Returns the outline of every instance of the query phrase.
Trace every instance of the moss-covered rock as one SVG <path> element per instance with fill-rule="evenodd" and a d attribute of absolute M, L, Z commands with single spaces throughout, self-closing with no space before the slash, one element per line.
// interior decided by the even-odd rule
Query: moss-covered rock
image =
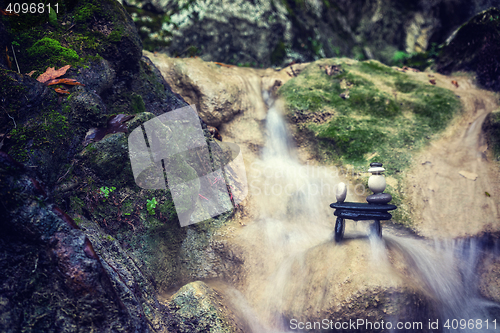
<path fill-rule="evenodd" d="M 101 180 L 112 183 L 116 186 L 119 186 L 133 181 L 133 176 L 128 155 L 128 147 L 126 135 L 123 133 L 115 133 L 117 134 L 108 135 L 102 140 L 93 144 L 92 149 L 88 149 L 83 152 L 83 157 L 88 157 L 89 158 L 88 162 L 84 162 L 98 175 Z"/>
<path fill-rule="evenodd" d="M 32 77 L 11 71 L 4 57 L 0 57 L 0 131 L 2 138 L 0 157 L 0 223 L 4 231 L 0 236 L 0 277 L 5 287 L 16 291 L 0 297 L 0 331 L 75 331 L 79 330 L 162 331 L 169 319 L 168 310 L 159 305 L 156 292 L 169 288 L 198 267 L 192 266 L 183 270 L 179 257 L 186 230 L 179 225 L 170 190 L 143 190 L 135 183 L 128 155 L 127 133 L 162 113 L 188 105 L 183 99 L 173 93 L 149 59 L 141 56 L 141 44 L 133 24 L 121 5 L 114 1 L 58 1 L 60 11 L 56 18 L 40 15 L 0 16 L 0 42 L 4 48 L 12 42 L 21 73 L 35 71 Z M 72 66 L 63 77 L 75 79 L 85 85 L 69 88 L 70 96 L 60 96 L 52 89 L 34 79 L 48 67 L 60 67 L 68 64 Z M 136 116 L 122 130 L 128 132 L 113 134 L 86 145 L 82 144 L 89 128 L 105 127 L 111 116 L 117 113 Z M 147 210 L 146 203 L 154 198 L 157 203 L 155 209 Z M 199 233 L 206 247 L 210 246 L 206 233 Z M 55 202 L 61 207 L 56 215 L 52 210 Z M 15 160 L 27 165 L 20 167 Z M 193 169 L 185 163 L 185 170 Z"/>
<path fill-rule="evenodd" d="M 392 204 L 403 205 L 404 189 L 401 176 L 403 171 L 411 165 L 414 154 L 427 144 L 430 140 L 447 126 L 456 114 L 461 112 L 460 101 L 451 91 L 424 83 L 408 73 L 403 73 L 375 61 L 358 62 L 347 59 L 325 59 L 311 64 L 298 76 L 292 79 L 280 88 L 279 93 L 286 101 L 289 119 L 297 124 L 295 135 L 300 143 L 307 141 L 320 160 L 339 166 L 353 168 L 353 173 L 364 172 L 367 165 L 374 161 L 381 161 L 386 169 L 386 174 L 395 180 L 388 184 L 386 192 L 392 194 Z M 408 213 L 403 207 L 394 212 L 394 220 L 409 224 Z M 354 176 L 367 188 L 367 177 Z M 327 71 L 333 74 L 328 76 Z"/>
<path fill-rule="evenodd" d="M 236 324 L 234 316 L 227 310 L 223 304 L 223 299 L 220 294 L 201 281 L 196 281 L 183 286 L 172 298 L 169 305 L 176 323 L 171 329 L 178 332 L 194 333 L 199 332 L 243 332 Z"/>
<path fill-rule="evenodd" d="M 498 91 L 500 90 L 500 60 L 499 56 L 500 52 L 500 10 L 496 8 L 491 8 L 478 14 L 471 19 L 457 30 L 451 40 L 441 51 L 436 63 L 438 71 L 445 74 L 460 70 L 473 71 L 477 74 L 477 79 L 484 87 Z"/>
<path fill-rule="evenodd" d="M 374 158 L 386 162 L 388 175 L 393 175 L 409 165 L 411 158 L 411 152 L 415 151 L 428 141 L 431 135 L 444 128 L 456 113 L 460 111 L 460 103 L 454 94 L 447 90 L 424 84 L 411 78 L 408 74 L 401 73 L 376 61 L 356 62 L 340 59 L 326 59 L 312 63 L 297 77 L 289 81 L 279 89 L 279 94 L 285 98 L 290 118 L 298 123 L 301 130 L 311 133 L 318 142 L 320 151 L 335 160 L 340 159 L 344 163 L 362 166 L 366 165 L 368 160 Z M 326 68 L 335 67 L 335 74 L 326 75 Z M 312 117 L 317 114 L 328 114 L 328 117 Z"/>
<path fill-rule="evenodd" d="M 100 331 L 112 330 L 120 332 L 140 331 L 154 329 L 152 325 L 142 318 L 148 309 L 148 318 L 158 328 L 165 327 L 165 321 L 160 314 L 165 310 L 154 301 L 156 293 L 152 284 L 135 265 L 128 255 L 117 255 L 110 251 L 103 254 L 97 237 L 105 237 L 100 230 L 83 230 L 91 224 L 83 217 L 78 218 L 80 227 L 58 207 L 48 201 L 46 189 L 33 172 L 14 163 L 2 152 L 0 162 L 0 194 L 2 198 L 0 226 L 3 230 L 0 239 L 0 276 L 3 288 L 11 292 L 3 293 L 0 301 L 0 329 L 4 332 L 16 332 L 26 330 L 49 332 L 56 331 L 77 331 L 87 327 Z M 15 205 L 10 199 L 9 192 L 15 190 Z M 99 254 L 94 251 L 95 244 Z M 90 242 L 87 235 L 92 235 Z"/>
<path fill-rule="evenodd" d="M 31 46 L 27 51 L 29 57 L 39 62 L 47 62 L 53 64 L 58 64 L 71 63 L 78 62 L 80 59 L 77 53 L 73 50 L 69 48 L 63 47 L 59 41 L 46 37 L 44 37 Z"/>

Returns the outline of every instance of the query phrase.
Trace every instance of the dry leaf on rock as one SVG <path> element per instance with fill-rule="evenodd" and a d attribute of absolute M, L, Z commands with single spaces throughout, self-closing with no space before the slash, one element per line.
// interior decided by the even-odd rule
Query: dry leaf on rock
<path fill-rule="evenodd" d="M 10 16 L 18 16 L 20 15 L 16 13 L 11 11 L 9 12 L 0 8 L 0 13 L 1 15 Z"/>
<path fill-rule="evenodd" d="M 53 79 L 49 81 L 46 82 L 46 85 L 50 86 L 51 85 L 59 84 L 74 85 L 79 85 L 83 86 L 85 85 L 79 82 L 74 79 L 63 78 L 61 79 Z"/>
<path fill-rule="evenodd" d="M 57 93 L 62 94 L 69 94 L 71 93 L 67 90 L 59 88 L 56 88 L 54 89 Z"/>
<path fill-rule="evenodd" d="M 9 69 L 12 69 L 12 64 L 8 55 L 8 48 L 6 45 L 6 56 L 7 64 Z"/>
<path fill-rule="evenodd" d="M 37 82 L 38 81 L 42 83 L 45 83 L 49 81 L 57 78 L 65 74 L 67 70 L 72 66 L 70 65 L 66 65 L 66 66 L 59 68 L 61 69 L 56 70 L 52 67 L 48 67 L 46 71 L 37 78 Z"/>

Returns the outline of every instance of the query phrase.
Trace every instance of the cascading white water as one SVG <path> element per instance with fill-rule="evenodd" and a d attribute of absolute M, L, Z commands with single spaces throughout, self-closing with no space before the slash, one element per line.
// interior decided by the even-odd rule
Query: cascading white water
<path fill-rule="evenodd" d="M 296 156 L 296 150 L 288 134 L 287 125 L 283 118 L 279 104 L 275 102 L 265 93 L 264 99 L 269 107 L 266 123 L 266 145 L 262 153 L 262 158 L 251 165 L 250 188 L 251 200 L 259 215 L 254 217 L 254 221 L 241 232 L 240 238 L 254 255 L 247 258 L 245 264 L 251 272 L 245 295 L 265 323 L 258 329 L 272 332 L 292 331 L 284 318 L 289 314 L 323 312 L 328 310 L 331 295 L 336 287 L 330 282 L 340 278 L 339 268 L 350 259 L 345 247 L 332 242 L 334 218 L 328 204 L 334 201 L 335 187 L 340 180 L 334 169 L 301 164 Z M 479 298 L 475 289 L 475 264 L 479 256 L 478 247 L 473 241 L 468 243 L 467 251 L 464 242 L 435 242 L 435 246 L 429 245 L 427 241 L 393 236 L 384 231 L 384 239 L 369 236 L 369 265 L 377 274 L 395 275 L 393 265 L 389 259 L 389 253 L 398 253 L 412 274 L 413 281 L 433 303 L 439 311 L 435 316 L 440 322 L 438 331 L 469 332 L 487 330 L 483 329 L 461 329 L 462 320 L 475 319 L 493 324 L 487 308 L 498 305 Z M 365 246 L 368 232 L 367 223 L 348 222 L 346 231 L 350 234 L 346 238 Z M 447 318 L 450 328 L 444 328 Z"/>
<path fill-rule="evenodd" d="M 477 288 L 478 280 L 476 273 L 476 268 L 483 251 L 482 247 L 479 241 L 475 239 L 443 240 L 434 240 L 430 246 L 419 240 L 411 239 L 404 239 L 386 234 L 384 241 L 388 249 L 393 249 L 403 254 L 414 277 L 426 292 L 434 299 L 439 311 L 440 327 L 443 332 L 493 332 L 500 328 L 491 314 L 491 310 L 500 308 L 498 304 L 483 299 L 479 296 Z"/>

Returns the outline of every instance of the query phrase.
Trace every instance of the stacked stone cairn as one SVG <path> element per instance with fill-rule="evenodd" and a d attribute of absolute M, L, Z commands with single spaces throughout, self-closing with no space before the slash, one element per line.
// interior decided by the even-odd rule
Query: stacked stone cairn
<path fill-rule="evenodd" d="M 370 167 L 368 171 L 372 174 L 369 178 L 368 182 L 368 186 L 374 194 L 370 195 L 366 198 L 367 202 L 371 204 L 386 204 L 392 200 L 392 196 L 387 193 L 383 193 L 386 187 L 386 181 L 384 176 L 382 173 L 386 170 L 382 167 L 382 163 L 375 162 L 370 164 Z"/>

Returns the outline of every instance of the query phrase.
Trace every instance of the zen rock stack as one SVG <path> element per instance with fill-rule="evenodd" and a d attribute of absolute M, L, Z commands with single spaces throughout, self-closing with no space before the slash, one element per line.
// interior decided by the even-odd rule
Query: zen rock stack
<path fill-rule="evenodd" d="M 377 163 L 375 162 L 370 164 L 370 169 L 367 171 L 373 174 L 369 177 L 368 184 L 370 190 L 372 190 L 374 194 L 370 195 L 366 198 L 367 202 L 373 204 L 386 204 L 392 200 L 392 196 L 387 193 L 383 193 L 386 187 L 386 183 L 384 175 L 382 173 L 386 170 L 382 167 L 382 163 Z"/>

